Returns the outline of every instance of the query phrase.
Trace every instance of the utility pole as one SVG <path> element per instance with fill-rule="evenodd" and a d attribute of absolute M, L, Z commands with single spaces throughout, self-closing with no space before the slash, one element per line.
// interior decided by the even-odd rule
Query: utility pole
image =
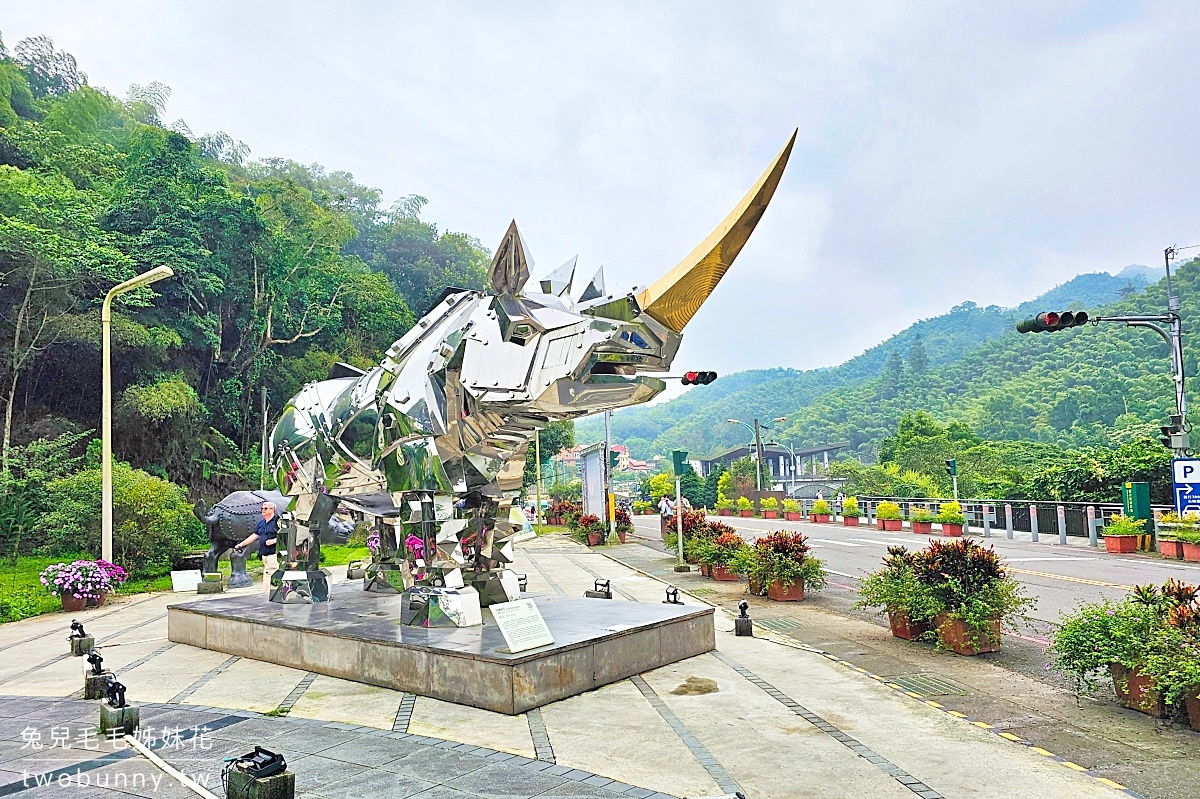
<path fill-rule="evenodd" d="M 754 418 L 754 427 L 756 454 L 756 481 L 757 491 L 761 494 L 763 487 L 762 471 L 763 461 L 763 452 L 761 436 L 761 429 L 759 419 Z"/>
<path fill-rule="evenodd" d="M 612 450 L 611 439 L 611 410 L 605 410 L 605 452 L 604 459 L 606 499 L 606 511 L 608 518 L 609 537 L 616 539 L 615 520 L 615 498 L 612 491 L 612 471 L 611 454 Z"/>

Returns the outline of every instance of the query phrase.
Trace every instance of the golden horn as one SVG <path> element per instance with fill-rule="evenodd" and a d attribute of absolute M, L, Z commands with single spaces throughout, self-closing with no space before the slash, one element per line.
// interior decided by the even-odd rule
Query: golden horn
<path fill-rule="evenodd" d="M 790 139 L 771 164 L 741 201 L 714 231 L 682 261 L 638 295 L 637 300 L 643 311 L 676 332 L 680 333 L 715 288 L 747 241 L 770 201 L 783 173 L 798 132 L 794 131 Z"/>

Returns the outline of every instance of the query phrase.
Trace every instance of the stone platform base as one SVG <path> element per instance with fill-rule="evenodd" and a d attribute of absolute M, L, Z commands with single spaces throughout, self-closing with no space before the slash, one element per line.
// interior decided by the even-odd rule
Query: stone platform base
<path fill-rule="evenodd" d="M 715 649 L 713 608 L 550 596 L 533 597 L 555 640 L 555 644 L 516 654 L 506 654 L 504 639 L 486 608 L 483 626 L 464 628 L 425 628 L 400 626 L 400 596 L 363 591 L 358 585 L 336 585 L 327 603 L 282 605 L 251 595 L 169 606 L 167 635 L 170 641 L 513 715 Z"/>

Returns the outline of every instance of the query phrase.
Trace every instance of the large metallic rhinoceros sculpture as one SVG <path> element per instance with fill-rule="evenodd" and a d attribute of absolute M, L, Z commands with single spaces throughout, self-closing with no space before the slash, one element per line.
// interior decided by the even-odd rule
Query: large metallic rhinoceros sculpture
<path fill-rule="evenodd" d="M 285 407 L 271 437 L 271 460 L 279 489 L 290 498 L 273 601 L 321 599 L 327 593 L 319 563 L 320 533 L 336 505 L 372 519 L 379 537 L 364 583 L 371 590 L 403 590 L 410 586 L 475 589 L 483 606 L 517 597 L 517 580 L 506 568 L 512 560 L 511 538 L 522 526 L 509 518 L 511 505 L 520 492 L 527 447 L 538 430 L 549 423 L 646 402 L 664 390 L 666 383 L 645 373 L 667 372 L 679 347 L 683 329 L 732 264 L 764 212 L 780 180 L 796 134 L 722 224 L 684 260 L 648 287 L 625 294 L 608 294 L 601 269 L 578 289 L 575 258 L 527 288 L 533 265 L 514 221 L 507 230 L 490 267 L 489 291 L 447 289 L 438 303 L 388 350 L 382 363 L 366 372 L 340 364 L 327 380 L 307 384 Z"/>

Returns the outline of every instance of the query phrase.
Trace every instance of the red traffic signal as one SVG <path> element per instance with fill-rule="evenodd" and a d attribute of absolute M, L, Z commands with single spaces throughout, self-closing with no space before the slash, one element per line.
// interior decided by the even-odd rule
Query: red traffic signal
<path fill-rule="evenodd" d="M 1061 330 L 1086 324 L 1089 320 L 1089 315 L 1083 311 L 1074 312 L 1069 311 L 1061 312 L 1045 312 L 1018 322 L 1015 327 L 1019 333 L 1040 332 L 1047 332 Z"/>
<path fill-rule="evenodd" d="M 714 371 L 687 371 L 682 379 L 682 385 L 706 385 L 711 383 L 717 379 L 717 373 Z"/>

